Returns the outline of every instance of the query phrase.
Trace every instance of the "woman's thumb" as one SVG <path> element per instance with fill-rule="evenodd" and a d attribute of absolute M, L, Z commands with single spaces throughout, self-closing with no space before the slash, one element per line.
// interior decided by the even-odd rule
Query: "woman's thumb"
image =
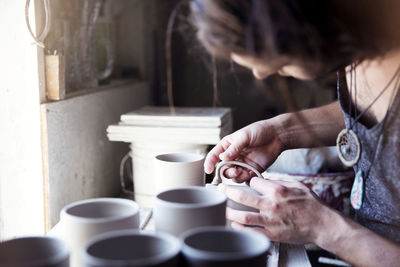
<path fill-rule="evenodd" d="M 219 156 L 220 159 L 225 161 L 230 160 L 232 160 L 236 158 L 239 154 L 242 149 L 243 149 L 244 145 L 243 143 L 239 144 L 232 144 L 222 153 Z"/>

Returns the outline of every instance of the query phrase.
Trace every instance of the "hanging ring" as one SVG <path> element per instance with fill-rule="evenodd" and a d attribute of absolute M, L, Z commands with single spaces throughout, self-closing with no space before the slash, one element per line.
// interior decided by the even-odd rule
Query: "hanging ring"
<path fill-rule="evenodd" d="M 30 0 L 26 0 L 25 11 L 25 17 L 26 25 L 30 34 L 34 40 L 34 43 L 39 46 L 43 48 L 45 47 L 44 42 L 44 40 L 47 36 L 49 32 L 51 23 L 51 19 L 50 4 L 49 0 L 43 0 L 44 4 L 45 18 L 45 24 L 43 30 L 39 36 L 38 37 L 33 33 L 29 20 L 29 12 Z"/>

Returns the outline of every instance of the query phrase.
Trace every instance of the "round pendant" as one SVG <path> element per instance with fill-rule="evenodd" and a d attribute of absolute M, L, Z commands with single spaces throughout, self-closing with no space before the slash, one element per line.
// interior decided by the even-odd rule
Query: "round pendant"
<path fill-rule="evenodd" d="M 354 132 L 355 131 L 351 130 L 343 129 L 338 135 L 336 142 L 337 152 L 338 150 L 338 155 L 340 159 L 345 166 L 351 167 L 355 165 L 358 161 L 360 157 L 361 147 L 359 140 L 357 136 Z"/>

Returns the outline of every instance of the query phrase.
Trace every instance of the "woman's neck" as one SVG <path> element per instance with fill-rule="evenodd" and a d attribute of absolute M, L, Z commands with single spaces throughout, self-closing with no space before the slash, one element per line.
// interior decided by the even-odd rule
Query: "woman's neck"
<path fill-rule="evenodd" d="M 346 78 L 349 90 L 349 93 L 352 92 L 352 96 L 351 96 L 353 103 L 357 103 L 358 113 L 362 112 L 373 102 L 392 79 L 400 65 L 400 50 L 394 50 L 381 57 L 371 60 L 366 60 L 356 66 L 356 67 L 352 74 L 350 65 L 346 69 Z M 365 115 L 361 118 L 361 122 L 368 126 L 372 126 L 383 119 L 397 91 L 399 84 L 396 85 L 397 79 L 395 78 L 394 80 L 386 90 L 368 110 Z M 350 82 L 352 78 L 353 80 L 352 90 L 350 90 Z M 355 97 L 355 91 L 356 93 L 356 100 Z"/>

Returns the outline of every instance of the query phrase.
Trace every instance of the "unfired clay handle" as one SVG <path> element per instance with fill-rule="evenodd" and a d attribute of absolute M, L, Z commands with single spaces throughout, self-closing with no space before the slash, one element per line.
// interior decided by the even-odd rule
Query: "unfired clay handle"
<path fill-rule="evenodd" d="M 216 173 L 214 178 L 211 184 L 217 185 L 222 182 L 221 176 L 223 178 L 225 178 L 221 172 L 220 174 L 220 170 L 222 166 L 230 164 L 231 165 L 235 165 L 243 167 L 248 169 L 252 171 L 260 178 L 264 178 L 261 174 L 260 172 L 250 165 L 239 161 L 222 161 L 217 164 L 217 165 L 215 173 Z"/>

